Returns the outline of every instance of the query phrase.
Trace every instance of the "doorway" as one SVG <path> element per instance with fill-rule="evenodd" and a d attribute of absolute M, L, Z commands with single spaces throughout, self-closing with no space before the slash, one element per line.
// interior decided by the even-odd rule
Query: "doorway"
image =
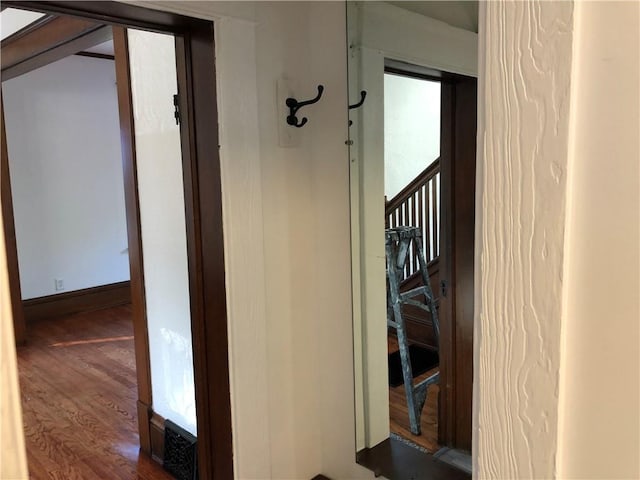
<path fill-rule="evenodd" d="M 404 367 L 399 358 L 399 330 L 393 324 L 398 320 L 387 313 L 387 341 L 389 388 L 389 425 L 390 439 L 359 451 L 358 458 L 363 465 L 374 466 L 391 451 L 406 446 L 450 464 L 470 474 L 472 392 L 473 386 L 473 294 L 475 202 L 476 110 L 476 80 L 470 77 L 442 72 L 387 59 L 385 63 L 384 98 L 384 177 L 385 199 L 384 226 L 388 230 L 415 226 L 421 233 L 419 240 L 424 258 L 420 260 L 417 245 L 411 243 L 399 279 L 400 294 L 409 292 L 423 284 L 421 262 L 425 266 L 439 321 L 439 333 L 434 325 L 436 319 L 430 313 L 411 305 L 402 306 L 402 317 L 409 355 L 405 362 L 412 365 L 414 387 L 429 379 L 424 406 L 419 407 L 418 421 L 414 425 L 409 414 L 410 400 L 401 371 Z M 428 119 L 428 107 L 421 103 L 421 87 L 424 93 L 432 89 L 430 102 L 436 106 L 436 118 Z M 410 123 L 418 121 L 422 135 L 417 142 Z M 422 161 L 402 163 L 405 156 L 421 157 Z M 393 114 L 398 110 L 407 116 L 408 124 Z M 399 186 L 393 184 L 400 172 L 405 175 Z M 391 478 L 404 478 L 390 466 Z M 406 103 L 404 108 L 390 104 L 391 100 Z M 394 301 L 387 296 L 387 312 Z M 407 132 L 411 138 L 401 138 Z M 376 284 L 384 285 L 379 277 Z"/>
<path fill-rule="evenodd" d="M 442 447 L 471 453 L 471 426 L 473 323 L 473 254 L 475 215 L 475 149 L 477 103 L 476 80 L 470 77 L 431 71 L 415 66 L 389 61 L 385 73 L 385 227 L 412 226 L 421 230 L 424 259 L 439 318 L 439 333 L 434 329 L 432 314 L 413 306 L 402 307 L 407 339 L 412 355 L 413 374 L 415 384 L 439 372 L 440 381 L 429 387 L 421 418 L 421 434 L 412 434 L 406 413 L 406 400 L 398 387 L 391 384 L 395 359 L 390 358 L 397 349 L 397 331 L 389 328 L 390 431 L 432 454 L 442 451 Z M 411 245 L 400 280 L 400 292 L 406 292 L 421 285 L 417 250 Z M 411 132 L 415 122 L 419 125 L 419 132 Z M 408 134 L 407 138 L 399 137 L 397 132 Z M 404 174 L 404 178 L 398 181 L 399 174 Z M 392 102 L 403 104 L 399 107 Z"/>
<path fill-rule="evenodd" d="M 466 320 L 473 324 L 473 276 L 476 115 L 475 65 L 469 60 L 477 48 L 472 35 L 439 24 L 417 12 L 407 12 L 397 6 L 365 2 L 351 8 L 347 6 L 349 48 L 349 74 L 350 104 L 366 90 L 366 99 L 363 105 L 350 113 L 351 195 L 355 350 L 357 461 L 391 478 L 409 478 L 432 473 L 435 478 L 466 478 L 469 470 L 449 469 L 440 460 L 448 461 L 458 450 L 467 455 L 471 448 L 471 401 L 473 365 L 469 354 L 473 349 L 473 334 L 461 321 Z M 440 335 L 437 341 L 430 314 L 405 311 L 407 335 L 414 346 L 437 352 L 436 366 L 429 365 L 414 384 L 438 374 L 440 378 L 427 388 L 426 405 L 421 412 L 427 422 L 420 434 L 410 427 L 408 398 L 402 383 L 397 387 L 389 387 L 390 355 L 396 338 L 387 303 L 385 229 L 399 227 L 421 229 L 426 266 L 417 270 L 416 250 L 408 252 L 400 280 L 402 293 L 427 283 L 431 287 L 440 323 Z M 387 170 L 385 164 L 388 124 L 386 100 L 388 75 L 423 83 L 432 82 L 440 87 L 436 130 L 438 162 L 426 157 L 401 186 L 401 198 L 384 198 Z M 445 48 L 443 40 L 444 31 L 456 48 Z M 469 291 L 471 301 L 462 308 L 461 303 Z M 418 279 L 425 270 L 429 280 Z M 401 429 L 393 416 L 405 423 Z M 422 136 L 429 135 L 424 124 Z"/>
<path fill-rule="evenodd" d="M 226 326 L 226 316 L 220 198 L 220 177 L 216 135 L 212 135 L 211 126 L 216 125 L 213 32 L 212 23 L 176 15 L 106 2 L 3 2 L 3 9 L 10 3 L 12 7 L 36 10 L 55 16 L 68 15 L 87 20 L 92 19 L 110 27 L 128 26 L 168 33 L 175 37 L 178 95 L 171 99 L 171 108 L 179 112 L 184 201 L 185 227 L 189 293 L 188 308 L 190 313 L 198 439 L 198 465 L 201 475 L 208 477 L 218 474 L 225 478 L 232 473 Z M 136 186 L 134 118 L 131 107 L 130 86 L 127 70 L 120 68 L 118 72 L 119 94 L 125 185 Z M 139 398 L 137 406 L 141 443 L 151 442 L 152 414 L 151 405 Z M 132 269 L 132 298 L 134 311 L 144 305 L 142 268 Z M 146 331 L 135 331 L 136 366 L 145 354 Z M 3 213 L 8 210 L 10 194 L 3 174 Z M 128 215 L 130 257 L 137 244 L 131 240 L 131 219 L 136 216 Z M 11 282 L 12 295 L 20 286 L 15 275 Z M 17 259 L 16 252 L 8 248 L 8 258 Z M 208 186 L 206 193 L 198 187 L 202 181 Z M 207 134 L 195 135 L 197 126 Z M 19 319 L 19 309 L 14 305 L 15 317 Z M 123 99 L 128 100 L 129 108 L 123 108 Z M 53 49 L 49 48 L 44 50 L 49 56 Z M 198 112 L 192 106 L 199 101 Z M 5 225 L 5 234 L 13 234 Z M 133 323 L 144 328 L 144 322 Z M 6 155 L 3 155 L 3 172 L 5 165 Z M 117 38 L 115 44 L 117 57 L 118 43 Z"/>
<path fill-rule="evenodd" d="M 432 292 L 438 302 L 440 251 L 441 187 L 441 84 L 440 79 L 408 74 L 403 70 L 386 67 L 384 79 L 384 139 L 385 229 L 416 227 L 420 233 L 420 253 L 415 243 L 409 243 L 409 254 L 398 278 L 400 294 L 422 285 L 421 262 L 427 267 Z M 401 308 L 404 325 L 403 329 L 408 349 L 408 357 L 402 361 L 399 349 L 400 334 L 397 328 L 388 327 L 389 361 L 389 405 L 391 434 L 434 454 L 438 449 L 438 383 L 427 386 L 426 399 L 417 421 L 410 421 L 403 377 L 403 361 L 410 360 L 414 386 L 439 373 L 439 343 L 431 314 L 416 306 L 406 305 Z"/>

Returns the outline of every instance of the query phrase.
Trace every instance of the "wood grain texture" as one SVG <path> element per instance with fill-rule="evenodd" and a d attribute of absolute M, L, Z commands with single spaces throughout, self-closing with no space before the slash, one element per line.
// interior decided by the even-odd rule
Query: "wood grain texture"
<path fill-rule="evenodd" d="M 54 321 L 35 322 L 29 332 L 29 344 L 18 349 L 18 363 L 30 478 L 35 480 L 44 479 L 171 479 L 160 466 L 139 450 L 137 415 L 137 396 L 132 318 L 131 306 L 123 306 L 65 317 Z"/>
<path fill-rule="evenodd" d="M 557 440 L 559 363 L 562 308 L 562 276 L 569 124 L 569 103 L 573 30 L 573 2 L 487 2 L 481 4 L 481 28 L 479 104 L 479 128 L 478 197 L 476 241 L 476 267 L 475 368 L 474 469 L 478 478 L 540 479 L 554 478 Z"/>

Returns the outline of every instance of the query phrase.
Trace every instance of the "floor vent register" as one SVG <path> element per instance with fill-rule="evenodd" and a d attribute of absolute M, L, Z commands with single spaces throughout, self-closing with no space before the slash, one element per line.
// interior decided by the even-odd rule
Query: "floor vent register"
<path fill-rule="evenodd" d="M 163 467 L 178 480 L 198 480 L 197 463 L 197 438 L 190 433 L 169 420 L 165 420 L 164 439 L 164 452 Z"/>

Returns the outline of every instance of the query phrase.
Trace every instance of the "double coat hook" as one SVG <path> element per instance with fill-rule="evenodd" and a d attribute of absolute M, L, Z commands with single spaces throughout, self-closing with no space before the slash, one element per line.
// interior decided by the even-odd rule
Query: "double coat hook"
<path fill-rule="evenodd" d="M 300 102 L 294 98 L 290 97 L 286 99 L 286 105 L 290 110 L 286 120 L 288 125 L 294 126 L 299 128 L 306 124 L 308 120 L 305 116 L 300 122 L 296 115 L 299 109 L 305 106 L 313 104 L 318 102 L 322 95 L 324 89 L 323 85 L 318 85 L 317 89 L 318 93 L 317 93 L 316 97 L 310 100 Z"/>

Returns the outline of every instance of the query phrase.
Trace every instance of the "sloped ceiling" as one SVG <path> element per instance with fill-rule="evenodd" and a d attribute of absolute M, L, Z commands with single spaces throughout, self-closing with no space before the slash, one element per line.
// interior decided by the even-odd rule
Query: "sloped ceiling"
<path fill-rule="evenodd" d="M 461 1 L 453 0 L 451 1 L 388 1 L 388 3 L 406 10 L 433 18 L 444 22 L 452 26 L 478 33 L 478 12 L 479 6 L 478 1 Z"/>

